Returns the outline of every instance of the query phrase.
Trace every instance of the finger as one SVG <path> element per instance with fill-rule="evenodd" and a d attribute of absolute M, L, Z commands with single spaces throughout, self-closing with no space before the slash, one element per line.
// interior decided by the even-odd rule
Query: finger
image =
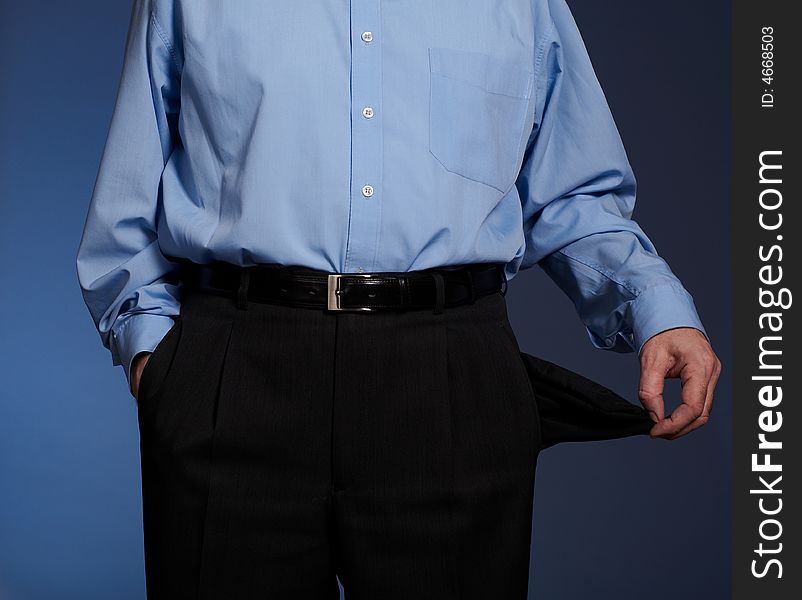
<path fill-rule="evenodd" d="M 653 421 L 658 422 L 663 420 L 665 415 L 663 392 L 666 374 L 670 367 L 669 361 L 665 358 L 659 359 L 649 357 L 645 357 L 641 364 L 641 370 L 638 394 L 639 400 L 649 413 Z"/>
<path fill-rule="evenodd" d="M 669 439 L 675 439 L 685 435 L 707 423 L 709 419 L 712 409 L 714 390 L 719 378 L 721 367 L 720 363 L 716 358 L 716 364 L 707 385 L 707 389 L 704 408 L 700 416 Z"/>
<path fill-rule="evenodd" d="M 657 423 L 651 430 L 652 437 L 659 437 L 674 436 L 700 416 L 704 408 L 708 385 L 709 377 L 702 366 L 696 365 L 686 365 L 681 372 L 681 403 L 672 413 L 669 418 Z"/>
<path fill-rule="evenodd" d="M 694 420 L 677 433 L 672 435 L 662 436 L 672 440 L 679 438 L 704 425 L 709 421 L 709 415 L 701 415 Z"/>
<path fill-rule="evenodd" d="M 714 392 L 721 373 L 721 363 L 716 356 L 713 372 L 710 380 L 708 384 L 708 395 L 706 399 L 705 407 L 703 413 L 709 416 L 712 412 L 713 404 Z"/>

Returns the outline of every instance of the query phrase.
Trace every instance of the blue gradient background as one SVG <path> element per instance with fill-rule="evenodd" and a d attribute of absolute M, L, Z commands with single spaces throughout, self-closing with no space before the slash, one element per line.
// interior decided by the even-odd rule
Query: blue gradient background
<path fill-rule="evenodd" d="M 121 600 L 145 598 L 136 411 L 120 367 L 112 367 L 81 298 L 75 271 L 75 255 L 114 102 L 131 0 L 0 1 L 0 323 L 3 349 L 0 377 L 0 600 Z M 540 455 L 536 486 L 530 597 L 540 599 L 729 598 L 731 436 L 730 330 L 730 5 L 723 0 L 662 2 L 569 0 L 622 134 L 640 186 L 635 217 L 692 294 L 724 367 L 712 419 L 705 428 L 674 442 L 641 438 L 553 447 Z M 639 369 L 635 354 L 612 354 L 592 348 L 570 302 L 538 268 L 520 273 L 509 289 L 510 316 L 523 349 L 587 374 L 636 402 Z M 677 403 L 679 383 L 667 384 L 670 409 Z"/>

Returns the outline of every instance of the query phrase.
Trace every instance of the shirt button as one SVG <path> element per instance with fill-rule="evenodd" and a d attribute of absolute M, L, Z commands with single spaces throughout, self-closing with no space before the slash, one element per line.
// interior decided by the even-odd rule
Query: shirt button
<path fill-rule="evenodd" d="M 374 112 L 373 108 L 368 106 L 368 107 L 363 108 L 362 113 L 364 117 L 369 119 L 373 117 L 374 116 Z"/>
<path fill-rule="evenodd" d="M 366 31 L 362 33 L 361 38 L 363 41 L 367 42 L 371 42 L 373 38 L 373 35 L 371 31 Z"/>
<path fill-rule="evenodd" d="M 373 195 L 374 191 L 373 187 L 370 185 L 367 185 L 363 186 L 362 191 L 363 196 L 367 197 L 371 197 Z"/>

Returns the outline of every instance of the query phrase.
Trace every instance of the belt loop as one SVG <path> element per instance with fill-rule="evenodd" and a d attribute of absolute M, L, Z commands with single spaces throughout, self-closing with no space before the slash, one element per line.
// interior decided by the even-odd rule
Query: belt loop
<path fill-rule="evenodd" d="M 237 292 L 236 305 L 238 309 L 247 310 L 247 297 L 250 273 L 250 268 L 246 267 L 242 267 L 240 270 L 239 279 L 239 286 Z"/>
<path fill-rule="evenodd" d="M 507 291 L 508 285 L 504 265 L 499 265 L 498 270 L 501 282 L 501 288 L 500 292 L 502 296 L 505 296 Z"/>
<path fill-rule="evenodd" d="M 444 280 L 442 274 L 438 272 L 432 272 L 432 277 L 434 278 L 436 295 L 435 307 L 432 314 L 442 314 L 445 299 Z"/>
<path fill-rule="evenodd" d="M 399 284 L 400 302 L 401 307 L 405 307 L 410 303 L 409 290 L 409 285 L 408 278 L 402 275 L 398 279 Z"/>
<path fill-rule="evenodd" d="M 466 270 L 466 275 L 468 279 L 468 286 L 470 297 L 469 303 L 472 304 L 475 302 L 476 298 L 475 282 L 474 281 L 473 272 L 470 268 Z"/>

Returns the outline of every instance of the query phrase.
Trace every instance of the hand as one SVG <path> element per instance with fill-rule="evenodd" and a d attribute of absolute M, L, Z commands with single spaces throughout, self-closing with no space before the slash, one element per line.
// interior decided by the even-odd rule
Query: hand
<path fill-rule="evenodd" d="M 152 353 L 150 352 L 140 352 L 133 359 L 131 371 L 131 393 L 138 402 L 139 384 L 142 372 Z"/>
<path fill-rule="evenodd" d="M 656 423 L 650 431 L 651 438 L 675 439 L 707 423 L 712 408 L 713 392 L 721 371 L 721 363 L 702 332 L 692 327 L 680 327 L 661 332 L 653 336 L 643 345 L 640 356 L 640 374 L 639 399 Z M 669 418 L 665 419 L 663 392 L 665 377 L 681 378 L 681 404 L 672 413 Z"/>

